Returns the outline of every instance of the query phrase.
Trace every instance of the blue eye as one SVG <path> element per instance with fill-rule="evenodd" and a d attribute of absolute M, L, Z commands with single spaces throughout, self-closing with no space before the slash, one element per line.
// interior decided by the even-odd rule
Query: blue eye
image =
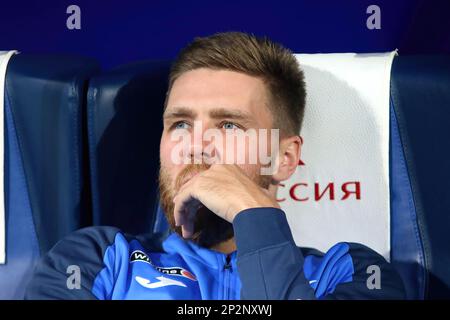
<path fill-rule="evenodd" d="M 177 129 L 189 129 L 190 125 L 187 123 L 183 121 L 182 121 L 175 123 L 175 124 L 174 128 Z"/>
<path fill-rule="evenodd" d="M 239 127 L 233 123 L 231 122 L 225 122 L 222 127 L 227 130 L 238 129 Z"/>

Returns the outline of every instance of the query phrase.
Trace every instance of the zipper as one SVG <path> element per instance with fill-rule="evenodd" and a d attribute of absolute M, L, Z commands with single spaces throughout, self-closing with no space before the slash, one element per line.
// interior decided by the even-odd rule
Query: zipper
<path fill-rule="evenodd" d="M 227 255 L 225 259 L 225 263 L 223 268 L 224 274 L 224 283 L 223 287 L 224 289 L 223 296 L 224 300 L 229 300 L 230 292 L 230 273 L 232 272 L 231 257 L 230 255 Z"/>

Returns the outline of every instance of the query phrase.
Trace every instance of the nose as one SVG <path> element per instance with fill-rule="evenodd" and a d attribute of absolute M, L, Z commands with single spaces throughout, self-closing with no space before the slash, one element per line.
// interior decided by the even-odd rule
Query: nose
<path fill-rule="evenodd" d="M 212 164 L 213 159 L 215 154 L 215 148 L 209 144 L 211 143 L 206 141 L 206 142 L 202 140 L 203 141 L 195 141 L 191 145 L 188 152 L 189 157 L 191 161 L 191 163 L 196 164 L 206 163 L 207 164 Z"/>
<path fill-rule="evenodd" d="M 194 164 L 199 164 L 203 163 L 212 165 L 218 155 L 217 150 L 214 139 L 214 143 L 209 140 L 205 134 L 209 128 L 208 126 L 203 126 L 203 123 L 197 120 L 194 125 L 193 135 L 192 137 L 190 146 L 188 146 L 188 152 L 189 160 Z"/>
<path fill-rule="evenodd" d="M 206 160 L 210 158 L 208 154 L 203 151 L 202 146 L 197 145 L 193 145 L 190 149 L 189 156 L 191 163 L 198 164 L 202 163 Z"/>

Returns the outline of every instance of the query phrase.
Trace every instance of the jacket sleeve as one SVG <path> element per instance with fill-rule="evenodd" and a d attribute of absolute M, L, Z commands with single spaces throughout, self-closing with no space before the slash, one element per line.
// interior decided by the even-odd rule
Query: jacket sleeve
<path fill-rule="evenodd" d="M 294 242 L 285 214 L 282 210 L 274 208 L 255 208 L 242 211 L 236 217 L 233 224 L 238 252 L 237 262 L 238 270 L 242 285 L 241 294 L 241 299 L 250 299 L 254 300 L 267 299 L 404 299 L 403 285 L 399 276 L 383 257 L 372 250 L 360 244 L 346 243 L 339 243 L 332 247 L 325 255 L 316 251 L 308 255 L 304 255 Z"/>
<path fill-rule="evenodd" d="M 75 232 L 60 241 L 44 256 L 40 260 L 35 268 L 34 273 L 26 291 L 25 298 L 29 300 L 54 299 L 70 300 L 73 299 L 97 299 L 98 295 L 93 292 L 94 281 L 99 273 L 104 267 L 103 258 L 106 250 L 114 241 L 116 235 L 119 231 L 118 229 L 109 227 L 89 227 Z"/>

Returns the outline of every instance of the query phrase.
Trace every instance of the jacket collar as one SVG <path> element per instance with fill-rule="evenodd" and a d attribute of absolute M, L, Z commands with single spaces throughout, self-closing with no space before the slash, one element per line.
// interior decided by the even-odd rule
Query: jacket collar
<path fill-rule="evenodd" d="M 203 264 L 215 269 L 223 268 L 224 263 L 228 255 L 217 251 L 202 247 L 191 241 L 183 239 L 180 235 L 175 232 L 171 232 L 162 245 L 164 251 L 170 254 L 177 254 L 185 258 L 190 258 L 195 260 Z M 236 263 L 235 262 L 237 251 L 235 251 L 230 254 L 232 263 Z"/>

